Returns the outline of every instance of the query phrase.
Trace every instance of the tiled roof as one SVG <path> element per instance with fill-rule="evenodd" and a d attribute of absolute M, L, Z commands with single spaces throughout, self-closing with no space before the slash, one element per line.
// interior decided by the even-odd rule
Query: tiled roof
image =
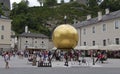
<path fill-rule="evenodd" d="M 43 34 L 30 33 L 25 33 L 25 32 L 21 34 L 18 36 L 23 37 L 36 37 L 43 38 L 47 38 L 49 37 Z"/>
<path fill-rule="evenodd" d="M 120 10 L 107 14 L 103 15 L 101 20 L 98 20 L 98 17 L 89 19 L 90 20 L 83 21 L 76 24 L 74 26 L 77 28 L 84 26 L 95 24 L 101 22 L 114 19 L 116 18 L 120 18 Z"/>

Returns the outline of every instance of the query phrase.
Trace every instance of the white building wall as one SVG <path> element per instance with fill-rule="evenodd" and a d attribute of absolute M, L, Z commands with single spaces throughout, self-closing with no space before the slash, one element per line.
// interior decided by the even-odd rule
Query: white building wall
<path fill-rule="evenodd" d="M 79 39 L 78 42 L 77 46 L 80 46 L 81 44 L 81 29 L 77 29 Z"/>
<path fill-rule="evenodd" d="M 11 20 L 7 19 L 4 19 L 0 18 L 0 48 L 4 48 L 2 49 L 7 48 L 11 48 L 11 42 L 10 44 L 11 36 Z M 1 39 L 1 35 L 3 35 L 4 39 Z M 2 30 L 2 26 L 4 26 L 4 30 Z"/>
<path fill-rule="evenodd" d="M 41 38 L 27 37 L 28 38 L 24 37 L 19 37 L 18 44 L 18 49 L 21 50 L 25 50 L 27 45 L 27 48 L 31 48 L 42 49 L 48 49 L 49 41 L 49 40 L 45 38 Z"/>
<path fill-rule="evenodd" d="M 84 45 L 84 43 L 85 41 L 88 46 L 92 46 L 93 45 L 92 41 L 95 41 L 95 45 L 102 45 L 103 47 L 103 40 L 106 40 L 106 45 L 115 44 L 115 38 L 119 38 L 120 40 L 120 18 L 116 19 L 115 19 L 102 22 L 95 24 L 82 27 L 81 28 L 81 42 L 78 42 L 82 44 L 80 45 Z M 119 22 L 119 29 L 115 29 L 115 21 L 118 20 Z M 103 31 L 103 24 L 106 24 L 106 31 Z M 95 27 L 95 33 L 92 33 L 92 27 Z M 86 29 L 86 33 L 84 36 L 83 32 L 85 28 Z M 78 28 L 78 32 L 80 35 L 80 28 Z"/>

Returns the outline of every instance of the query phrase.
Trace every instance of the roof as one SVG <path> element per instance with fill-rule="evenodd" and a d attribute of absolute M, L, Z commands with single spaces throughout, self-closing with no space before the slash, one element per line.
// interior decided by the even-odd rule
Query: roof
<path fill-rule="evenodd" d="M 25 33 L 25 32 L 21 34 L 20 33 L 19 37 L 34 37 L 43 38 L 47 38 L 49 37 L 43 34 L 30 33 Z"/>
<path fill-rule="evenodd" d="M 9 19 L 9 18 L 0 14 L 0 19 Z"/>
<path fill-rule="evenodd" d="M 120 18 L 120 10 L 107 14 L 103 15 L 101 20 L 98 20 L 98 17 L 94 18 L 84 21 L 78 23 L 74 25 L 77 29 L 78 28 L 84 26 L 95 24 L 101 22 L 114 19 L 119 18 Z"/>

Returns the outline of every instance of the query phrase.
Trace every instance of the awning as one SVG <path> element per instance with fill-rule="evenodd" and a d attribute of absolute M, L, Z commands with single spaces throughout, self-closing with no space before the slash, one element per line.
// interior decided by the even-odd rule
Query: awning
<path fill-rule="evenodd" d="M 96 45 L 94 46 L 89 46 L 88 49 L 91 50 L 99 50 L 103 49 L 103 46 Z"/>
<path fill-rule="evenodd" d="M 78 50 L 88 50 L 88 46 L 77 46 L 73 49 Z"/>
<path fill-rule="evenodd" d="M 120 45 L 119 45 L 111 44 L 113 45 L 104 46 L 104 49 L 108 50 L 112 50 L 112 51 L 116 50 L 120 50 Z"/>

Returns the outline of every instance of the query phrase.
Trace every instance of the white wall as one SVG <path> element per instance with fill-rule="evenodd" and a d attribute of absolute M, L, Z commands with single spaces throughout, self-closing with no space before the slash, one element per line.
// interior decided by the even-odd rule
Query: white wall
<path fill-rule="evenodd" d="M 120 40 L 120 18 L 116 19 L 115 19 L 102 22 L 95 24 L 82 27 L 81 28 L 81 42 L 78 42 L 82 44 L 80 45 L 84 45 L 84 41 L 85 43 L 86 41 L 87 45 L 92 46 L 93 45 L 92 41 L 95 41 L 95 44 L 98 45 L 103 45 L 103 40 L 105 39 L 106 40 L 106 44 L 108 45 L 111 44 L 115 44 L 115 38 L 119 38 Z M 119 29 L 115 29 L 115 20 L 119 20 Z M 106 31 L 103 32 L 103 24 L 106 24 Z M 95 28 L 95 33 L 92 33 L 92 29 L 93 25 Z M 86 35 L 83 34 L 83 30 L 85 27 L 86 31 Z M 80 34 L 80 27 L 78 30 L 79 32 L 78 33 Z M 109 42 L 108 40 L 109 38 Z"/>

